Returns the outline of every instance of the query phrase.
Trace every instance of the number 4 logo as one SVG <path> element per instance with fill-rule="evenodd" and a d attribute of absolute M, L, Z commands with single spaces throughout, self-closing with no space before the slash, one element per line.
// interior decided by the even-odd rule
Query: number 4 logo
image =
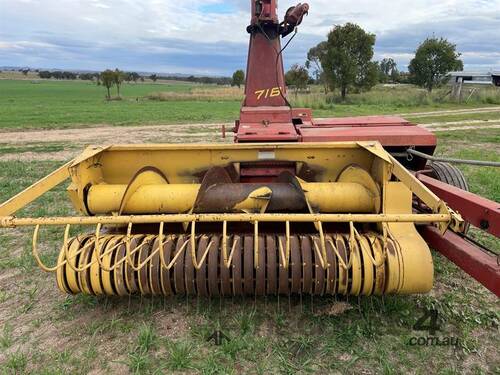
<path fill-rule="evenodd" d="M 413 328 L 414 330 L 421 331 L 428 331 L 430 335 L 434 336 L 436 332 L 440 330 L 440 327 L 438 323 L 438 311 L 434 309 L 429 310 L 424 308 L 424 315 L 418 319 Z M 429 320 L 429 324 L 424 324 Z"/>

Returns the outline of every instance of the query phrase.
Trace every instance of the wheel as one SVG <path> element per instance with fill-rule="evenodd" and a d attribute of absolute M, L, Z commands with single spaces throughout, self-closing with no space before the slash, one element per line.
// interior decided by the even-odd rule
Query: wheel
<path fill-rule="evenodd" d="M 470 191 L 464 175 L 459 169 L 452 165 L 448 163 L 440 162 L 433 162 L 428 165 L 433 172 L 429 176 L 438 180 L 466 191 Z"/>
<path fill-rule="evenodd" d="M 467 183 L 466 178 L 460 170 L 454 166 L 448 163 L 442 162 L 432 162 L 428 164 L 428 166 L 432 172 L 428 175 L 431 177 L 455 187 L 457 187 L 465 191 L 469 191 L 469 187 Z M 464 235 L 468 232 L 470 224 L 466 223 L 463 233 Z"/>

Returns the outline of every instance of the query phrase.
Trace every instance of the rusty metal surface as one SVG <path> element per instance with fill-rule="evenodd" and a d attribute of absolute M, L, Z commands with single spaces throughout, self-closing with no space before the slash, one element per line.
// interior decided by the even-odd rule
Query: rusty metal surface
<path fill-rule="evenodd" d="M 225 266 L 223 256 L 219 256 L 220 260 L 219 264 L 220 274 L 221 296 L 228 296 L 232 294 L 231 279 L 231 270 Z M 232 236 L 232 241 L 227 240 L 227 246 L 231 249 L 236 236 Z"/>
<path fill-rule="evenodd" d="M 248 199 L 252 192 L 262 188 L 269 188 L 272 192 L 271 196 L 261 198 L 269 200 L 266 212 L 302 212 L 308 209 L 302 190 L 295 188 L 292 184 L 278 183 L 257 184 L 253 183 L 246 184 L 216 184 L 209 187 L 200 195 L 194 208 L 194 213 L 221 213 L 234 212 L 237 205 L 242 202 Z"/>
<path fill-rule="evenodd" d="M 313 260 L 312 256 L 310 240 L 307 236 L 301 236 L 301 249 L 303 266 L 302 275 L 302 287 L 303 293 L 308 294 L 312 294 L 313 280 Z"/>
<path fill-rule="evenodd" d="M 300 242 L 298 236 L 293 236 L 290 241 L 291 243 L 291 294 L 301 294 L 302 292 L 301 288 L 302 284 L 302 272 L 301 251 Z"/>
<path fill-rule="evenodd" d="M 184 251 L 183 255 L 180 256 L 184 258 L 184 271 L 185 289 L 187 295 L 196 295 L 196 277 L 195 270 L 191 254 L 189 251 Z M 186 246 L 190 246 L 189 242 Z"/>
<path fill-rule="evenodd" d="M 142 295 L 146 295 L 146 296 L 151 294 L 151 290 L 149 280 L 149 267 L 146 266 L 138 271 L 139 275 L 139 285 Z M 146 244 L 146 245 L 141 247 L 139 251 L 139 264 L 141 264 L 149 257 L 150 253 L 150 246 Z M 145 238 L 144 241 L 148 241 Z M 135 249 L 131 249 L 132 251 Z"/>
<path fill-rule="evenodd" d="M 285 267 L 285 265 L 281 256 L 278 257 L 279 261 L 278 283 L 279 287 L 278 292 L 282 295 L 290 295 L 290 290 L 289 285 L 290 287 L 289 276 L 290 268 Z M 277 236 L 277 242 L 278 248 L 285 247 L 286 240 L 285 236 Z"/>
<path fill-rule="evenodd" d="M 278 293 L 277 282 L 277 272 L 278 268 L 277 259 L 277 250 L 275 237 L 270 235 L 266 237 L 266 251 L 267 255 L 266 259 L 267 265 L 267 295 L 275 295 Z"/>
<path fill-rule="evenodd" d="M 207 281 L 207 269 L 206 262 L 203 262 L 198 270 L 196 270 L 196 279 L 197 293 L 199 296 L 206 297 L 208 296 Z M 209 239 L 208 236 L 201 236 L 198 244 L 197 253 L 197 259 L 201 259 L 206 250 L 209 243 Z"/>
<path fill-rule="evenodd" d="M 125 262 L 125 267 L 126 281 L 127 289 L 132 293 L 136 293 L 139 289 L 137 273 L 132 267 L 133 266 L 137 266 L 139 262 L 138 261 L 139 254 L 138 252 L 133 255 L 134 261 L 132 266 L 127 263 L 129 262 Z M 130 248 L 135 249 L 140 239 L 133 238 L 131 242 Z"/>
<path fill-rule="evenodd" d="M 243 296 L 242 273 L 242 257 L 243 237 L 240 237 L 240 240 L 236 242 L 233 260 L 232 273 L 232 281 L 233 295 L 238 296 Z"/>
<path fill-rule="evenodd" d="M 171 280 L 172 274 L 172 270 L 165 267 L 161 267 L 161 282 L 163 294 L 166 296 L 170 296 L 174 294 L 172 288 Z M 172 252 L 174 241 L 171 240 L 164 243 L 162 251 L 163 251 L 163 255 L 164 259 L 167 264 L 171 262 L 172 256 Z"/>
<path fill-rule="evenodd" d="M 184 256 L 180 255 L 177 259 L 174 265 L 174 278 L 175 294 L 186 294 L 185 282 L 184 273 L 185 275 L 184 260 Z M 184 244 L 188 240 L 186 236 L 180 236 L 177 242 L 175 250 L 175 255 L 179 252 Z"/>
<path fill-rule="evenodd" d="M 117 293 L 120 296 L 125 296 L 129 294 L 129 292 L 127 289 L 125 281 L 125 262 L 123 262 L 114 272 L 113 276 Z M 115 263 L 122 259 L 126 256 L 125 245 L 121 244 L 115 251 L 115 256 L 114 261 Z"/>
<path fill-rule="evenodd" d="M 244 236 L 244 251 L 243 274 L 244 278 L 243 281 L 244 287 L 244 291 L 245 295 L 249 296 L 254 295 L 254 244 L 253 240 L 254 240 L 252 236 Z"/>
<path fill-rule="evenodd" d="M 160 270 L 160 266 L 161 266 L 159 257 L 159 253 L 155 253 L 150 261 L 149 268 L 149 272 L 150 286 L 152 295 L 161 295 L 162 293 L 161 289 Z M 153 246 L 150 251 L 154 251 L 155 249 Z"/>
<path fill-rule="evenodd" d="M 326 255 L 327 253 L 327 260 L 326 258 L 327 263 L 326 282 L 326 294 L 331 295 L 336 293 L 335 287 L 336 277 L 336 263 L 334 253 L 330 242 L 327 242 L 326 246 L 327 250 Z"/>
<path fill-rule="evenodd" d="M 263 236 L 259 236 L 258 241 L 258 250 L 259 254 L 257 267 L 255 273 L 255 294 L 258 296 L 262 296 L 266 294 L 266 257 L 265 240 Z"/>
<path fill-rule="evenodd" d="M 213 243 L 212 247 L 208 255 L 208 280 L 209 296 L 220 296 L 221 294 L 219 289 L 219 285 L 220 279 L 218 271 L 219 263 L 220 247 L 220 237 L 216 235 L 211 236 L 211 240 Z"/>
<path fill-rule="evenodd" d="M 314 295 L 324 295 L 325 279 L 326 275 L 325 269 L 321 265 L 320 256 L 317 251 L 314 250 L 319 247 L 319 241 L 316 237 L 311 240 L 311 246 L 314 257 Z"/>

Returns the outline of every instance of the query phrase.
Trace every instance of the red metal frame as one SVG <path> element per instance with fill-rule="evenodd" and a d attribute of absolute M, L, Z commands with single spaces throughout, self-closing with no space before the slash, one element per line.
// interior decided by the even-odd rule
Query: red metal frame
<path fill-rule="evenodd" d="M 488 232 L 496 237 L 500 237 L 500 203 L 494 202 L 474 194 L 442 182 L 420 173 L 416 173 L 417 178 L 442 199 L 453 209 L 461 214 L 466 221 L 479 228 Z"/>
<path fill-rule="evenodd" d="M 449 231 L 443 236 L 440 233 L 436 228 L 429 226 L 424 226 L 420 231 L 423 237 L 430 246 L 437 250 L 483 285 L 498 297 L 500 297 L 500 268 L 497 257 L 489 255 L 472 243 L 454 233 Z"/>
<path fill-rule="evenodd" d="M 264 142 L 268 141 L 279 142 L 355 141 L 376 140 L 386 147 L 413 147 L 418 150 L 433 154 L 438 141 L 432 133 L 399 117 L 373 116 L 369 117 L 321 119 L 313 120 L 310 109 L 292 109 L 286 99 L 287 91 L 281 51 L 280 35 L 285 35 L 291 30 L 284 31 L 287 22 L 302 22 L 302 18 L 309 10 L 309 4 L 300 4 L 288 10 L 284 22 L 280 23 L 277 14 L 277 0 L 251 0 L 252 9 L 251 24 L 247 29 L 250 35 L 245 92 L 245 97 L 239 119 L 235 128 L 235 142 Z"/>

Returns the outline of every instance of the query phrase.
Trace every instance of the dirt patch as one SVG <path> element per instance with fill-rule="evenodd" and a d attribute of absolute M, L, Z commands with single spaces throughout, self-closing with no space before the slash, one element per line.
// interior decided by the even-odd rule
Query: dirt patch
<path fill-rule="evenodd" d="M 347 311 L 353 309 L 352 305 L 346 302 L 335 302 L 335 303 L 328 305 L 327 305 L 320 309 L 316 311 L 315 311 L 314 315 L 319 316 L 338 316 L 343 314 Z"/>
<path fill-rule="evenodd" d="M 69 142 L 75 144 L 143 143 L 150 139 L 157 140 L 166 140 L 180 138 L 195 138 L 202 139 L 208 136 L 219 136 L 221 139 L 221 130 L 222 124 L 183 124 L 181 125 L 162 125 L 127 127 L 119 127 L 107 126 L 86 128 L 31 131 L 2 132 L 0 144 L 44 143 L 53 142 Z M 228 129 L 232 124 L 225 124 Z"/>
<path fill-rule="evenodd" d="M 157 328 L 157 334 L 163 337 L 167 337 L 173 339 L 177 339 L 185 337 L 191 328 L 185 316 L 178 311 L 173 312 L 165 311 L 159 311 L 154 316 L 155 321 L 155 325 Z"/>
<path fill-rule="evenodd" d="M 428 117 L 433 116 L 431 117 L 447 116 L 455 114 L 473 114 L 477 113 L 500 112 L 500 106 L 492 106 L 490 107 L 486 107 L 470 109 L 445 110 L 437 111 L 425 112 L 411 113 L 407 113 L 397 114 L 398 116 L 417 117 Z"/>
<path fill-rule="evenodd" d="M 498 129 L 500 128 L 500 124 L 494 124 L 496 125 L 491 124 L 493 125 L 469 126 L 453 127 L 433 128 L 428 129 L 434 132 L 445 132 L 452 131 L 469 130 L 490 129 Z"/>
<path fill-rule="evenodd" d="M 0 155 L 0 161 L 28 161 L 26 162 L 35 161 L 64 161 L 71 160 L 81 152 L 78 150 L 64 150 L 66 151 L 52 152 L 32 152 L 10 153 Z"/>
<path fill-rule="evenodd" d="M 495 120 L 465 120 L 461 121 L 439 122 L 423 124 L 420 124 L 420 126 L 427 128 L 446 126 L 450 126 L 469 125 L 471 126 L 476 124 L 481 126 L 484 125 L 494 125 L 499 124 L 499 120 L 497 119 Z"/>

